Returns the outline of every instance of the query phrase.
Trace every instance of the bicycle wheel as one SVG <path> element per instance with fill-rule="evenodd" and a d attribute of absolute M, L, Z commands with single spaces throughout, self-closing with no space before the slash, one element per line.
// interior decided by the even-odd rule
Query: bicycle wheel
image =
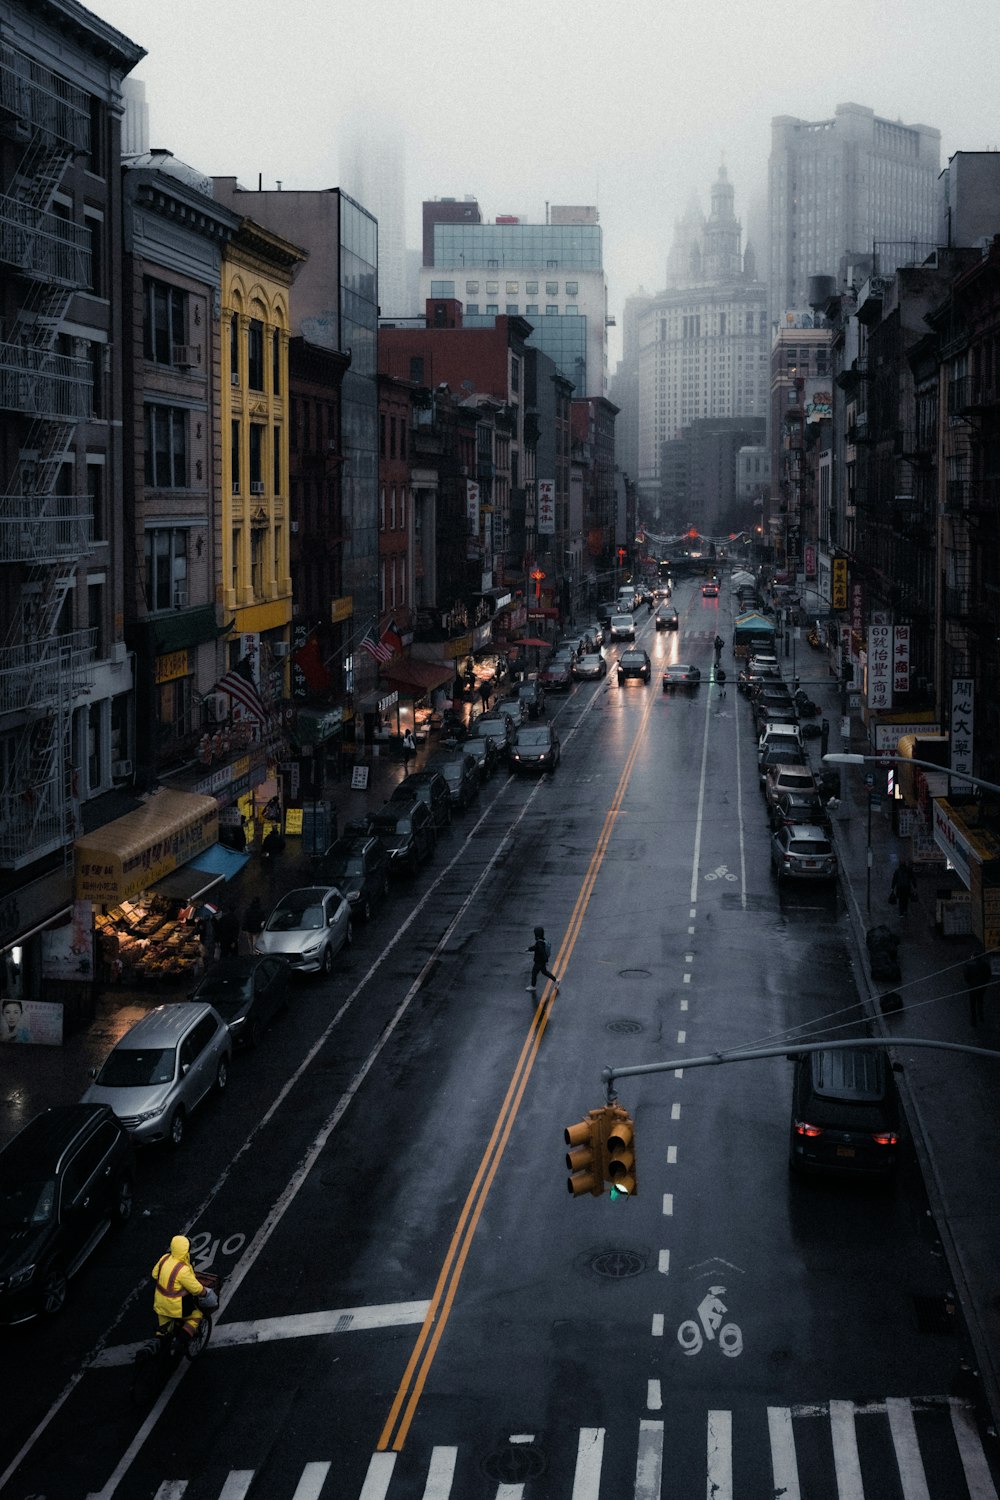
<path fill-rule="evenodd" d="M 133 1404 L 139 1407 L 148 1407 L 157 1395 L 163 1379 L 163 1370 L 167 1363 L 164 1350 L 159 1347 L 159 1342 L 151 1342 L 140 1347 L 134 1358 L 131 1388 L 131 1397 Z"/>
<path fill-rule="evenodd" d="M 193 1336 L 185 1341 L 185 1357 L 190 1361 L 197 1359 L 205 1350 L 210 1342 L 213 1325 L 211 1315 L 204 1315 Z"/>

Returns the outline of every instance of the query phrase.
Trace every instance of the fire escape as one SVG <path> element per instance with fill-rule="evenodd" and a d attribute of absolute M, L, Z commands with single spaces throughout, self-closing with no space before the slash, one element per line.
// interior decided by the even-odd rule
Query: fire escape
<path fill-rule="evenodd" d="M 97 630 L 61 630 L 62 611 L 79 563 L 94 546 L 89 496 L 65 494 L 65 479 L 72 471 L 74 429 L 92 414 L 91 363 L 63 349 L 62 329 L 75 292 L 91 284 L 90 248 L 87 233 L 51 211 L 54 194 L 72 157 L 90 148 L 89 96 L 0 38 L 0 131 L 22 151 L 9 179 L 0 185 L 0 270 L 7 287 L 0 341 L 0 417 L 10 434 L 7 462 L 0 478 L 0 565 L 5 569 L 8 612 L 0 656 L 0 868 L 17 869 L 59 849 L 71 860 L 78 805 L 72 746 L 72 714 L 75 697 L 93 682 Z"/>

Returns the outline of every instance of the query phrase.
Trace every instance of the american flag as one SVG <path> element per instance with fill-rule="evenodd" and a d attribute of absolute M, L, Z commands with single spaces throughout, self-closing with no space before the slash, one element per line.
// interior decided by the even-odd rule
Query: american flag
<path fill-rule="evenodd" d="M 266 710 L 252 681 L 240 671 L 239 665 L 226 673 L 216 684 L 216 689 L 225 693 L 240 703 L 245 710 L 262 724 L 266 723 L 267 715 Z"/>
<path fill-rule="evenodd" d="M 359 643 L 359 647 L 381 663 L 389 662 L 395 653 L 395 644 L 386 637 L 394 636 L 398 640 L 395 630 L 395 625 L 393 621 L 380 638 L 376 638 L 373 629 L 370 625 Z"/>

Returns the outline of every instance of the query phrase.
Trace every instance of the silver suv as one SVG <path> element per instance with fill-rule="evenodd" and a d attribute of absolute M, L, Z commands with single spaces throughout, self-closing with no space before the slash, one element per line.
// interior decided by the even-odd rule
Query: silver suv
<path fill-rule="evenodd" d="M 220 1094 L 227 1088 L 232 1049 L 230 1030 L 211 1005 L 190 1002 L 158 1005 L 125 1033 L 107 1057 L 81 1102 L 107 1104 L 139 1145 L 168 1140 L 174 1148 L 181 1146 L 188 1116 L 214 1087 Z"/>

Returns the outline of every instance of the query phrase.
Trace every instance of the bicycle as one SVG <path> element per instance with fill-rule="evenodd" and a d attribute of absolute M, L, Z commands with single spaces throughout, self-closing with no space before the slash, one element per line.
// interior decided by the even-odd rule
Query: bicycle
<path fill-rule="evenodd" d="M 192 1299 L 204 1315 L 190 1338 L 182 1330 L 184 1317 L 174 1319 L 169 1327 L 139 1347 L 134 1357 L 131 1396 L 134 1405 L 144 1407 L 150 1405 L 182 1357 L 192 1362 L 202 1355 L 210 1342 L 213 1325 L 212 1314 L 218 1310 L 222 1278 L 211 1273 L 197 1272 L 199 1279 L 206 1290 L 202 1296 Z"/>

